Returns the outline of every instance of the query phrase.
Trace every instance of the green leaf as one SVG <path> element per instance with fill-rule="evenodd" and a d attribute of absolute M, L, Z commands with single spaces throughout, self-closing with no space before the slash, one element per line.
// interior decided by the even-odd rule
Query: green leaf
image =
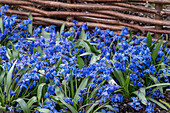
<path fill-rule="evenodd" d="M 131 41 L 132 37 L 132 29 L 130 29 L 130 34 L 129 32 L 130 35 L 128 39 L 128 41 Z"/>
<path fill-rule="evenodd" d="M 160 36 L 155 43 L 154 41 L 154 45 L 153 43 L 150 48 L 149 47 L 150 51 L 152 51 L 156 44 L 163 36 L 162 34 L 161 37 Z"/>
<path fill-rule="evenodd" d="M 147 46 L 149 49 L 152 43 L 152 37 L 148 31 L 147 38 Z"/>
<path fill-rule="evenodd" d="M 56 66 L 58 72 L 60 64 L 62 64 L 62 58 L 61 56 Z"/>
<path fill-rule="evenodd" d="M 157 79 L 157 78 L 151 75 L 150 76 L 152 80 L 153 80 L 155 84 L 159 84 L 160 83 Z M 163 95 L 163 89 L 160 85 L 159 87 L 157 87 L 161 92 Z"/>
<path fill-rule="evenodd" d="M 162 108 L 166 110 L 167 111 L 169 110 L 162 104 L 156 100 L 149 97 L 147 99 L 155 103 L 161 107 Z"/>
<path fill-rule="evenodd" d="M 127 95 L 129 95 L 129 91 L 128 87 L 129 87 L 130 78 L 129 75 L 126 79 L 126 81 L 123 87 L 121 87 L 125 89 L 123 90 L 125 90 Z"/>
<path fill-rule="evenodd" d="M 79 56 L 77 56 L 77 62 L 79 66 L 78 65 L 79 69 L 82 69 L 85 65 L 83 59 Z"/>
<path fill-rule="evenodd" d="M 168 107 L 170 108 L 170 104 L 166 103 L 168 102 L 162 101 L 160 98 L 159 100 L 160 102 L 164 104 Z"/>
<path fill-rule="evenodd" d="M 99 104 L 98 102 L 93 104 L 92 105 L 89 109 L 88 109 L 86 113 L 94 112 L 91 110 L 95 109 L 93 108 Z"/>
<path fill-rule="evenodd" d="M 109 110 L 115 111 L 115 109 L 110 105 L 106 105 L 103 107 L 109 108 Z"/>
<path fill-rule="evenodd" d="M 92 57 L 91 56 L 90 64 L 92 64 L 96 63 L 97 60 L 99 60 L 100 56 L 96 56 L 94 53 Z"/>
<path fill-rule="evenodd" d="M 81 56 L 90 55 L 94 53 L 91 52 L 86 52 L 80 55 Z"/>
<path fill-rule="evenodd" d="M 0 29 L 3 34 L 4 29 L 3 24 L 3 22 L 2 16 L 1 14 L 0 21 Z"/>
<path fill-rule="evenodd" d="M 0 78 L 0 84 L 3 80 L 5 75 L 5 71 L 3 71 L 2 73 L 1 71 Z"/>
<path fill-rule="evenodd" d="M 115 85 L 118 85 L 113 78 L 110 78 L 108 81 L 108 83 L 111 83 Z"/>
<path fill-rule="evenodd" d="M 100 54 L 100 51 L 95 48 L 86 40 L 83 41 L 86 42 L 90 48 L 93 53 L 97 53 Z"/>
<path fill-rule="evenodd" d="M 152 58 L 153 62 L 155 62 L 158 52 L 163 42 L 163 40 L 161 40 L 156 46 L 154 50 L 153 49 Z"/>
<path fill-rule="evenodd" d="M 0 106 L 0 110 L 6 111 L 6 107 Z"/>
<path fill-rule="evenodd" d="M 59 97 L 63 98 L 64 96 L 64 95 L 59 87 L 60 86 L 56 86 L 55 88 L 55 92 L 57 95 L 57 97 Z"/>
<path fill-rule="evenodd" d="M 50 41 L 50 34 L 43 29 L 45 28 L 42 28 L 41 32 L 42 30 L 41 35 L 42 36 L 48 41 L 49 39 Z"/>
<path fill-rule="evenodd" d="M 46 113 L 50 113 L 50 110 L 49 109 L 41 108 L 36 109 L 38 108 L 35 109 L 39 111 L 39 112 Z"/>
<path fill-rule="evenodd" d="M 92 112 L 95 113 L 100 109 L 106 106 L 108 103 L 104 103 L 106 104 L 101 105 L 98 107 L 97 108 L 95 111 Z"/>
<path fill-rule="evenodd" d="M 63 23 L 60 29 L 60 34 L 63 30 L 64 32 L 65 27 L 65 24 Z"/>
<path fill-rule="evenodd" d="M 78 113 L 76 109 L 72 106 L 65 102 L 62 98 L 54 96 L 51 95 L 50 97 L 55 101 L 57 102 L 59 100 L 69 109 L 71 109 L 69 110 L 73 113 Z"/>
<path fill-rule="evenodd" d="M 38 87 L 37 94 L 38 101 L 39 103 L 42 95 L 42 93 L 43 87 L 47 84 L 45 83 L 41 83 Z"/>
<path fill-rule="evenodd" d="M 73 77 L 72 68 L 70 71 L 70 79 L 71 89 L 72 99 L 74 96 L 74 90 L 73 81 Z"/>
<path fill-rule="evenodd" d="M 16 63 L 17 63 L 17 59 L 13 64 L 13 65 L 9 71 L 7 75 L 7 78 L 5 90 L 6 93 L 10 93 L 7 91 L 9 91 L 10 83 L 11 85 L 12 75 L 13 71 Z"/>
<path fill-rule="evenodd" d="M 144 89 L 148 89 L 153 87 L 164 86 L 170 86 L 170 83 L 161 83 L 159 84 L 155 84 L 147 87 Z"/>
<path fill-rule="evenodd" d="M 60 34 L 61 33 L 57 32 L 56 41 L 60 41 Z"/>
<path fill-rule="evenodd" d="M 29 109 L 31 109 L 31 106 L 35 103 L 37 102 L 37 97 L 35 96 L 33 96 L 27 103 Z"/>
<path fill-rule="evenodd" d="M 121 86 L 124 86 L 125 84 L 125 80 L 123 75 L 121 71 L 116 69 L 115 68 L 113 73 L 116 78 L 119 82 Z"/>
<path fill-rule="evenodd" d="M 33 53 L 34 55 L 36 52 L 36 48 L 34 46 Z"/>
<path fill-rule="evenodd" d="M 74 97 L 75 104 L 76 102 L 77 104 L 77 100 L 81 97 L 78 95 L 80 91 L 80 89 L 84 89 L 86 86 L 88 82 L 88 78 L 84 78 L 80 85 L 79 84 L 79 88 L 78 88 Z"/>
<path fill-rule="evenodd" d="M 0 64 L 2 62 L 2 58 L 0 56 Z"/>
<path fill-rule="evenodd" d="M 133 92 L 135 94 L 139 97 L 140 100 L 141 98 L 141 101 L 145 106 L 147 101 L 145 95 L 146 97 L 145 88 L 141 88 L 137 91 Z"/>
<path fill-rule="evenodd" d="M 87 38 L 86 34 L 84 30 L 82 30 L 79 38 L 81 40 L 87 40 Z"/>
<path fill-rule="evenodd" d="M 31 21 L 31 24 L 28 24 L 28 31 L 31 35 L 33 30 L 33 25 Z M 30 11 L 29 18 L 32 22 L 33 21 L 33 17 Z"/>
<path fill-rule="evenodd" d="M 22 109 L 24 113 L 30 113 L 29 107 L 28 106 L 25 101 L 21 98 L 18 98 L 16 101 L 18 102 Z"/>

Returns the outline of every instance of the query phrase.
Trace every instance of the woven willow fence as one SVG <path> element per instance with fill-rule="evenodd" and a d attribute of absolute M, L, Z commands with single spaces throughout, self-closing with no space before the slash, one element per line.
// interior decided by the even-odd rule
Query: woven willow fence
<path fill-rule="evenodd" d="M 12 10 L 5 11 L 9 15 L 14 14 L 18 14 L 20 18 L 28 18 L 29 12 L 30 10 L 33 16 L 33 24 L 46 25 L 52 24 L 60 26 L 64 23 L 68 26 L 73 26 L 72 19 L 79 21 L 78 26 L 82 26 L 85 21 L 87 23 L 88 27 L 93 28 L 96 26 L 100 27 L 102 29 L 106 29 L 108 28 L 115 31 L 120 31 L 123 26 L 130 28 L 134 31 L 139 31 L 143 33 L 146 32 L 151 32 L 156 34 L 155 38 L 158 38 L 159 34 L 170 34 L 170 10 L 164 8 L 165 5 L 170 5 L 170 0 L 50 0 L 0 0 L 0 3 L 14 6 L 16 7 Z M 151 4 L 154 7 L 146 7 Z"/>

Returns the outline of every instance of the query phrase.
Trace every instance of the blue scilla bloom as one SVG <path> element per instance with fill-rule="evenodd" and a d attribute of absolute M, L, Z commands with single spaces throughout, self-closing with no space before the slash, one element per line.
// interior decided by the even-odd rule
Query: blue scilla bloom
<path fill-rule="evenodd" d="M 155 112 L 152 104 L 150 103 L 152 102 L 147 101 L 146 105 L 147 103 L 147 108 L 144 110 L 148 113 L 154 113 Z"/>
<path fill-rule="evenodd" d="M 47 91 L 44 96 L 46 98 L 50 98 L 50 95 Z"/>
<path fill-rule="evenodd" d="M 111 98 L 111 102 L 123 102 L 123 96 L 120 94 L 113 94 L 115 95 Z"/>
<path fill-rule="evenodd" d="M 63 36 L 68 37 L 72 34 L 68 31 L 63 34 L 65 35 Z"/>
<path fill-rule="evenodd" d="M 34 32 L 35 36 L 39 36 L 38 35 L 41 31 L 42 26 L 40 25 L 39 27 L 34 30 Z"/>
<path fill-rule="evenodd" d="M 119 108 L 117 107 L 120 107 L 116 104 L 115 104 L 113 105 L 112 105 L 115 111 L 118 112 L 119 112 Z"/>
<path fill-rule="evenodd" d="M 32 20 L 28 18 L 28 20 L 24 20 L 24 22 L 23 22 L 25 25 L 32 24 Z"/>
<path fill-rule="evenodd" d="M 10 90 L 9 94 L 12 95 L 16 95 L 16 93 L 14 91 Z"/>
<path fill-rule="evenodd" d="M 55 86 L 53 84 L 51 87 L 50 85 L 47 89 L 48 92 L 52 95 L 56 94 L 55 93 Z"/>
<path fill-rule="evenodd" d="M 64 100 L 67 104 L 68 103 L 70 102 L 70 99 L 67 97 L 65 97 Z"/>
<path fill-rule="evenodd" d="M 131 100 L 134 101 L 127 104 L 129 105 L 133 108 L 137 110 L 137 111 L 141 109 L 142 107 L 139 101 L 141 101 L 136 97 L 131 97 Z"/>
<path fill-rule="evenodd" d="M 124 35 L 130 34 L 129 33 L 129 29 L 128 31 L 127 27 L 124 27 L 122 30 L 121 34 Z"/>
<path fill-rule="evenodd" d="M 7 5 L 5 4 L 4 6 L 0 7 L 0 10 L 5 11 L 9 10 L 9 5 Z"/>
<path fill-rule="evenodd" d="M 144 72 L 149 74 L 153 74 L 156 70 L 155 66 L 151 65 L 149 68 L 149 69 L 144 70 Z"/>

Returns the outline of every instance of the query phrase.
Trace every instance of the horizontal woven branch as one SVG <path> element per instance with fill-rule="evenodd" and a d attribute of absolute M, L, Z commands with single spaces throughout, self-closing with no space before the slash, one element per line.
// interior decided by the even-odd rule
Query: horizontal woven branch
<path fill-rule="evenodd" d="M 148 7 L 141 5 L 129 4 L 129 2 L 134 2 L 145 3 L 148 1 L 149 3 L 164 4 L 170 4 L 170 0 L 78 0 L 74 0 L 74 3 L 71 3 L 72 0 L 67 0 L 66 2 L 42 0 L 19 0 L 21 1 L 15 0 L 0 0 L 0 3 L 4 4 L 15 5 L 15 7 L 19 7 L 19 8 L 25 9 L 21 11 L 13 10 L 9 10 L 5 12 L 6 14 L 10 15 L 14 14 L 18 14 L 20 19 L 21 18 L 27 18 L 29 14 L 29 11 L 31 11 L 33 16 L 33 23 L 38 25 L 41 24 L 46 25 L 53 24 L 60 25 L 64 23 L 68 26 L 72 26 L 74 24 L 71 22 L 67 21 L 69 17 L 78 21 L 80 21 L 79 22 L 78 26 L 82 25 L 85 21 L 90 28 L 92 28 L 97 26 L 103 29 L 107 29 L 108 28 L 112 30 L 119 31 L 121 30 L 123 26 L 125 26 L 142 32 L 143 33 L 147 31 L 155 33 L 166 34 L 170 34 L 170 29 L 165 29 L 170 25 L 170 21 L 168 20 L 162 20 L 158 18 L 157 19 L 145 17 L 141 17 L 137 15 L 126 14 L 128 13 L 126 12 L 135 13 L 142 12 L 144 16 L 147 12 L 147 14 L 155 14 L 160 16 L 160 17 L 164 16 L 168 16 L 170 15 L 170 11 L 162 9 L 156 9 Z M 49 9 L 52 7 L 56 9 L 56 11 L 48 11 L 45 9 Z M 161 26 L 164 28 L 162 29 L 155 29 L 154 26 L 153 25 L 157 26 Z M 149 26 L 143 26 L 144 25 L 149 25 Z M 140 25 L 141 23 L 142 25 L 141 27 Z M 148 27 L 151 25 L 152 27 Z M 167 27 L 163 27 L 163 26 L 167 26 Z"/>

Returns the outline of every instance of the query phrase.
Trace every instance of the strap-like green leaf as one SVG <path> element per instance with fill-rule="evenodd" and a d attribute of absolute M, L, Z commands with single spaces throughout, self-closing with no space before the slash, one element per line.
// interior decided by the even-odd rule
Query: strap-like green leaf
<path fill-rule="evenodd" d="M 0 84 L 3 80 L 5 75 L 5 71 L 3 72 L 1 72 L 0 77 Z"/>
<path fill-rule="evenodd" d="M 153 49 L 152 58 L 153 62 L 155 62 L 158 52 L 163 42 L 163 40 L 161 40 L 156 46 L 154 50 Z"/>
<path fill-rule="evenodd" d="M 79 66 L 79 69 L 82 69 L 85 65 L 83 59 L 79 56 L 77 56 L 77 62 Z"/>
<path fill-rule="evenodd" d="M 16 60 L 13 65 L 9 71 L 7 75 L 7 79 L 6 83 L 5 92 L 9 91 L 10 83 L 11 85 L 12 75 L 16 62 L 18 61 Z"/>
<path fill-rule="evenodd" d="M 38 110 L 39 112 L 46 113 L 50 113 L 50 110 L 48 109 L 42 108 L 38 108 L 40 109 L 35 109 Z"/>
<path fill-rule="evenodd" d="M 79 86 L 79 88 L 78 88 L 74 97 L 75 104 L 76 102 L 77 104 L 77 100 L 80 98 L 78 94 L 79 94 L 80 90 L 80 89 L 84 89 L 85 88 L 87 84 L 89 79 L 88 78 L 84 78 L 84 79 Z"/>
<path fill-rule="evenodd" d="M 46 83 L 42 83 L 38 86 L 37 95 L 38 101 L 39 103 L 42 95 L 42 90 L 44 86 L 45 84 L 46 86 Z"/>
<path fill-rule="evenodd" d="M 31 109 L 31 106 L 35 103 L 37 102 L 37 98 L 38 97 L 34 96 L 27 102 L 28 107 Z"/>
<path fill-rule="evenodd" d="M 125 84 L 125 80 L 123 75 L 121 71 L 116 69 L 115 68 L 113 73 L 116 78 L 119 82 L 121 86 L 124 86 Z"/>
<path fill-rule="evenodd" d="M 140 100 L 141 98 L 141 101 L 145 106 L 147 101 L 146 98 L 145 88 L 141 88 L 137 91 L 133 92 L 135 94 L 139 97 Z"/>
<path fill-rule="evenodd" d="M 152 42 L 152 37 L 148 31 L 147 38 L 147 47 L 149 48 L 151 46 Z"/>
<path fill-rule="evenodd" d="M 24 113 L 30 113 L 30 110 L 28 106 L 25 101 L 21 98 L 18 98 L 16 101 L 18 102 L 22 109 Z"/>
<path fill-rule="evenodd" d="M 155 103 L 161 107 L 162 108 L 166 110 L 167 111 L 169 110 L 162 104 L 156 100 L 149 97 L 147 99 Z"/>
<path fill-rule="evenodd" d="M 170 83 L 161 83 L 159 84 L 155 84 L 147 87 L 144 89 L 148 89 L 153 87 L 164 86 L 170 86 Z"/>
<path fill-rule="evenodd" d="M 170 104 L 166 103 L 168 102 L 162 101 L 160 98 L 159 101 L 166 105 L 166 106 L 170 108 Z"/>
<path fill-rule="evenodd" d="M 28 31 L 31 35 L 32 34 L 33 26 L 33 24 L 31 23 L 32 24 L 28 24 Z M 32 21 L 33 21 L 33 18 L 31 12 L 29 15 L 29 19 Z"/>
<path fill-rule="evenodd" d="M 95 48 L 86 40 L 83 41 L 86 42 L 90 48 L 93 53 L 97 53 L 100 54 L 100 51 Z"/>
<path fill-rule="evenodd" d="M 63 30 L 64 32 L 65 27 L 65 23 L 64 25 L 63 23 L 60 29 L 60 34 Z"/>
<path fill-rule="evenodd" d="M 1 15 L 0 20 L 0 29 L 3 34 L 4 29 L 3 24 L 3 20 Z"/>
<path fill-rule="evenodd" d="M 60 86 L 56 86 L 55 88 L 55 92 L 57 95 L 55 96 L 63 98 L 64 96 L 64 94 L 63 93 L 59 87 Z"/>
<path fill-rule="evenodd" d="M 76 109 L 72 106 L 64 101 L 62 98 L 55 96 L 51 96 L 53 95 L 49 96 L 55 101 L 58 102 L 59 99 L 68 109 L 71 109 L 69 110 L 73 113 L 78 113 Z"/>
<path fill-rule="evenodd" d="M 93 103 L 95 104 L 91 104 L 93 105 L 88 109 L 86 113 L 89 113 L 93 111 L 91 110 L 95 109 L 93 108 L 99 104 L 100 103 Z"/>
<path fill-rule="evenodd" d="M 82 30 L 80 35 L 79 39 L 84 40 L 88 39 L 87 38 L 86 34 L 84 30 Z"/>

